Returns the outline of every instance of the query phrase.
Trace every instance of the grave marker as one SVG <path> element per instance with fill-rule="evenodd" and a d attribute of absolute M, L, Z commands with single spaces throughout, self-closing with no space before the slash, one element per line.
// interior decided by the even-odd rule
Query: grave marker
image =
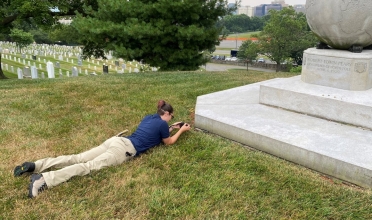
<path fill-rule="evenodd" d="M 23 69 L 23 78 L 31 78 L 31 71 L 29 67 L 27 66 L 26 65 Z"/>
<path fill-rule="evenodd" d="M 38 78 L 38 72 L 36 67 L 35 66 L 31 66 L 31 78 L 34 79 Z"/>
<path fill-rule="evenodd" d="M 108 74 L 109 73 L 108 68 L 109 67 L 105 64 L 103 64 L 103 72 L 104 74 Z"/>
<path fill-rule="evenodd" d="M 17 69 L 18 79 L 23 79 L 23 74 L 22 69 L 18 68 Z"/>
<path fill-rule="evenodd" d="M 73 67 L 72 70 L 72 77 L 77 77 L 78 75 L 78 71 L 77 67 Z"/>
<path fill-rule="evenodd" d="M 55 78 L 54 67 L 53 63 L 51 62 L 47 62 L 47 66 L 48 78 Z"/>

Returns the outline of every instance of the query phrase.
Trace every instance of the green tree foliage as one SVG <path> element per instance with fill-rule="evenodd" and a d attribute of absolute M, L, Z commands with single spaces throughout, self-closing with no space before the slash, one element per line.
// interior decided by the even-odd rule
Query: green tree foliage
<path fill-rule="evenodd" d="M 276 70 L 279 71 L 281 63 L 289 57 L 295 56 L 298 57 L 306 49 L 314 45 L 316 41 L 316 39 L 309 30 L 305 16 L 302 14 L 297 14 L 292 7 L 282 9 L 281 11 L 270 10 L 270 17 L 263 30 L 259 35 L 258 38 L 260 46 L 260 50 L 269 58 L 277 63 L 277 67 Z"/>
<path fill-rule="evenodd" d="M 71 45 L 76 45 L 80 43 L 80 37 L 77 31 L 73 26 L 69 25 L 61 24 L 56 27 L 49 33 L 49 37 L 52 42 L 60 42 L 64 44 Z"/>
<path fill-rule="evenodd" d="M 230 15 L 226 16 L 221 20 L 224 25 L 226 28 L 226 29 L 230 31 L 230 33 L 236 32 L 240 33 L 249 31 L 250 29 L 251 31 L 251 18 L 244 14 L 239 14 L 241 15 Z"/>
<path fill-rule="evenodd" d="M 298 15 L 293 8 L 289 7 L 279 11 L 271 10 L 270 13 L 269 19 L 265 25 L 263 31 L 258 35 L 259 47 L 261 53 L 262 53 L 272 60 L 276 62 L 277 66 L 276 71 L 280 70 L 280 64 L 290 57 L 296 56 L 296 62 L 299 56 L 302 56 L 303 51 L 313 45 L 312 43 L 317 41 L 310 31 L 305 17 L 302 13 Z"/>
<path fill-rule="evenodd" d="M 49 37 L 47 32 L 40 29 L 33 29 L 35 30 L 30 30 L 30 32 L 33 36 L 34 40 L 37 44 L 49 44 L 53 43 Z"/>
<path fill-rule="evenodd" d="M 230 33 L 239 33 L 253 31 L 258 31 L 262 30 L 264 25 L 268 18 L 268 16 L 260 17 L 254 17 L 250 18 L 250 17 L 244 14 L 239 14 L 241 15 L 228 15 L 219 20 L 217 24 L 219 27 L 223 27 Z"/>
<path fill-rule="evenodd" d="M 259 53 L 259 44 L 250 40 L 246 40 L 248 41 L 244 41 L 240 47 L 239 46 L 238 58 L 243 60 L 247 60 L 252 63 L 252 61 L 256 59 Z"/>
<path fill-rule="evenodd" d="M 115 0 L 98 0 L 98 6 L 97 11 L 91 8 L 86 10 L 90 16 L 84 17 L 79 14 L 72 24 L 78 30 L 80 38 L 84 46 L 84 56 L 104 57 L 104 52 L 110 50 L 114 51 L 115 56 L 130 60 L 143 60 L 152 66 L 158 66 L 165 70 L 193 70 L 197 69 L 207 61 L 203 55 L 203 51 L 212 50 L 220 41 L 219 35 L 221 31 L 221 27 L 217 27 L 216 22 L 219 18 L 228 14 L 236 8 L 227 9 L 227 0 L 210 0 L 206 1 L 194 0 L 131 0 L 127 1 Z"/>
<path fill-rule="evenodd" d="M 16 29 L 12 29 L 11 32 L 10 36 L 13 42 L 15 42 L 17 47 L 21 50 L 21 48 L 25 47 L 34 42 L 33 37 L 34 36 L 30 33 L 22 31 L 24 30 Z"/>
<path fill-rule="evenodd" d="M 305 49 L 312 47 L 314 47 L 318 41 L 316 37 L 307 24 L 305 28 L 307 29 L 303 30 L 302 36 L 299 40 L 298 38 L 298 43 L 294 45 L 293 49 L 290 56 L 298 65 L 302 65 L 303 53 Z M 298 13 L 297 15 L 297 19 L 302 22 L 306 22 L 307 23 L 306 19 L 306 15 L 302 13 Z"/>

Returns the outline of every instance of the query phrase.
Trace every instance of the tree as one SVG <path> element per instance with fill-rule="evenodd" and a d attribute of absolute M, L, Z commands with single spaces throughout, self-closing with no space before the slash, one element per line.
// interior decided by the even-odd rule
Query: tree
<path fill-rule="evenodd" d="M 32 30 L 29 32 L 33 35 L 34 41 L 38 44 L 49 44 L 53 43 L 49 37 L 47 32 L 40 29 L 34 29 L 36 30 Z"/>
<path fill-rule="evenodd" d="M 255 16 L 251 18 L 251 30 L 254 31 L 261 31 L 263 28 L 265 23 L 268 16 L 258 17 Z"/>
<path fill-rule="evenodd" d="M 21 48 L 25 47 L 34 42 L 32 33 L 28 33 L 18 29 L 12 29 L 11 32 L 10 36 L 12 40 L 13 41 L 15 42 L 17 47 L 18 47 L 19 51 L 21 51 Z"/>
<path fill-rule="evenodd" d="M 245 40 L 239 48 L 238 57 L 240 59 L 247 60 L 251 62 L 257 58 L 259 51 L 259 44 L 256 42 L 251 41 L 253 40 L 247 40 L 246 42 Z"/>
<path fill-rule="evenodd" d="M 242 60 L 245 60 L 247 64 L 247 71 L 248 69 L 248 63 L 252 63 L 252 61 L 256 59 L 258 55 L 259 51 L 259 46 L 257 42 L 253 42 L 252 40 L 246 40 L 248 41 L 244 41 L 240 47 L 238 52 L 237 57 Z"/>
<path fill-rule="evenodd" d="M 80 43 L 80 37 L 77 31 L 73 26 L 69 25 L 62 24 L 50 31 L 49 36 L 50 40 L 51 40 L 54 42 L 62 42 L 69 45 L 73 44 L 76 45 Z"/>
<path fill-rule="evenodd" d="M 105 52 L 112 50 L 115 56 L 130 60 L 143 60 L 152 66 L 157 66 L 164 70 L 193 70 L 197 69 L 208 61 L 203 55 L 203 51 L 212 50 L 220 41 L 219 35 L 222 29 L 221 27 L 217 27 L 216 23 L 219 18 L 228 14 L 236 8 L 227 8 L 228 1 L 224 0 L 210 0 L 206 1 L 194 0 L 131 0 L 127 1 L 113 0 L 99 0 L 97 10 L 87 7 L 88 17 L 78 15 L 71 24 L 79 32 L 80 39 L 84 46 L 83 51 L 84 57 L 92 56 L 99 57 L 104 57 Z"/>
<path fill-rule="evenodd" d="M 281 11 L 270 10 L 270 17 L 263 30 L 259 35 L 258 39 L 260 44 L 260 48 L 264 54 L 272 60 L 275 61 L 277 65 L 276 69 L 277 73 L 280 69 L 280 65 L 286 58 L 290 57 L 294 52 L 299 53 L 305 49 L 308 48 L 309 44 L 302 43 L 303 39 L 309 35 L 308 26 L 305 18 L 302 17 L 297 14 L 292 7 L 282 9 Z"/>
<path fill-rule="evenodd" d="M 302 65 L 303 53 L 305 49 L 312 47 L 314 47 L 318 41 L 316 37 L 309 27 L 309 25 L 308 24 L 306 30 L 303 31 L 303 35 L 302 36 L 297 42 L 294 46 L 290 56 L 296 64 L 301 65 Z M 306 15 L 302 13 L 298 13 L 297 15 L 297 19 L 307 23 L 306 19 Z"/>
<path fill-rule="evenodd" d="M 230 33 L 237 32 L 239 33 L 244 32 L 251 30 L 250 17 L 244 14 L 239 14 L 241 15 L 228 15 L 226 16 L 222 19 L 220 21 L 226 28 Z"/>

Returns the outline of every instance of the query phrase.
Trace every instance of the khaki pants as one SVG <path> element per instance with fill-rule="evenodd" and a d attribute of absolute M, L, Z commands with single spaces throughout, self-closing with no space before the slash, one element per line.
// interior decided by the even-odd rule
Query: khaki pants
<path fill-rule="evenodd" d="M 43 176 L 48 187 L 50 188 L 68 180 L 74 176 L 81 176 L 89 174 L 91 170 L 98 170 L 110 166 L 118 165 L 134 157 L 136 153 L 136 151 L 130 140 L 122 137 L 112 137 L 101 144 L 101 145 L 80 154 L 73 155 L 61 156 L 54 158 L 44 158 L 35 162 L 35 173 L 39 173 L 49 168 L 63 168 L 59 170 L 41 173 Z"/>

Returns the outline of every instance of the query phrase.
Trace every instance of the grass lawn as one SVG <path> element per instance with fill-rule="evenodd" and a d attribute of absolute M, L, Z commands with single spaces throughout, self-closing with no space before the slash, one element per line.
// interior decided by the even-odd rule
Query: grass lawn
<path fill-rule="evenodd" d="M 252 150 L 239 144 L 211 134 L 195 130 L 183 134 L 175 145 L 157 147 L 127 163 L 93 172 L 86 176 L 73 178 L 67 182 L 43 192 L 34 199 L 27 199 L 29 176 L 13 177 L 13 168 L 25 161 L 33 161 L 40 158 L 79 153 L 99 144 L 124 129 L 134 130 L 144 115 L 155 113 L 158 99 L 164 99 L 172 104 L 175 109 L 175 121 L 186 121 L 193 125 L 194 111 L 197 96 L 277 77 L 291 77 L 292 73 L 268 73 L 242 70 L 228 72 L 180 72 L 132 73 L 66 78 L 27 80 L 10 79 L 0 81 L 0 158 L 1 162 L 0 167 L 0 219 L 372 219 L 372 191 L 345 184 L 338 180 L 333 180 L 313 171 L 264 153 Z"/>
<path fill-rule="evenodd" d="M 252 35 L 256 35 L 260 33 L 262 31 L 257 31 L 253 32 L 247 32 L 243 33 L 231 34 L 228 35 L 227 38 L 228 39 L 232 40 L 238 38 L 240 40 L 246 40 L 252 38 Z"/>

